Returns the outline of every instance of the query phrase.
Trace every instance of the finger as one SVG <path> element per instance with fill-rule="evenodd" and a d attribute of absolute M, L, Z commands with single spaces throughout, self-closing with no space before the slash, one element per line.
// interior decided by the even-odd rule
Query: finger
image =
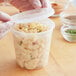
<path fill-rule="evenodd" d="M 41 2 L 39 1 L 41 0 L 29 0 L 30 4 L 35 8 L 41 8 L 42 6 Z"/>
<path fill-rule="evenodd" d="M 34 9 L 29 2 L 29 0 L 11 0 L 10 3 L 11 4 L 16 7 L 16 8 L 20 10 L 20 12 L 29 10 Z"/>
<path fill-rule="evenodd" d="M 5 22 L 11 20 L 11 17 L 7 14 L 0 11 L 0 20 Z"/>
<path fill-rule="evenodd" d="M 0 24 L 0 39 L 6 35 L 13 26 L 15 23 L 13 22 L 8 22 L 6 23 L 7 22 Z"/>
<path fill-rule="evenodd" d="M 48 7 L 50 7 L 50 1 L 48 0 L 41 0 L 42 6 L 43 8 Z"/>
<path fill-rule="evenodd" d="M 4 1 L 2 0 L 0 0 L 0 3 Z"/>

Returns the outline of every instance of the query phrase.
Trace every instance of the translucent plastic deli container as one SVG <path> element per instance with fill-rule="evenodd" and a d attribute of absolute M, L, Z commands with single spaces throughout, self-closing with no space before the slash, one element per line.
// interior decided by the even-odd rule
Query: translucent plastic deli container
<path fill-rule="evenodd" d="M 69 41 L 70 42 L 76 42 L 76 26 L 72 27 L 68 26 L 62 26 L 61 29 L 61 33 L 65 40 Z"/>
<path fill-rule="evenodd" d="M 53 30 L 55 26 L 53 22 L 49 19 L 48 18 L 48 17 L 49 16 L 47 12 L 47 16 L 44 15 L 42 10 L 41 10 L 42 12 L 38 11 L 40 10 L 36 10 L 34 11 L 26 12 L 26 17 L 24 19 L 22 18 L 25 13 L 13 16 L 12 18 L 16 18 L 14 19 L 15 23 L 15 27 L 12 29 L 14 40 L 15 50 L 17 63 L 20 67 L 28 69 L 38 69 L 43 67 L 48 64 L 48 60 L 50 51 L 51 41 Z M 51 15 L 53 14 L 53 10 L 51 8 L 51 13 L 52 11 Z M 31 12 L 32 13 L 35 13 L 33 14 L 32 15 L 31 17 Z M 30 25 L 30 29 L 28 28 Z M 44 10 L 46 10 L 45 8 Z M 30 15 L 27 15 L 28 14 Z M 24 28 L 26 29 L 23 29 Z M 43 30 L 45 31 L 42 31 Z"/>
<path fill-rule="evenodd" d="M 60 14 L 60 18 L 62 22 L 63 25 L 72 27 L 75 26 L 76 26 L 76 9 L 72 8 L 74 9 L 70 9 L 66 10 Z"/>
<path fill-rule="evenodd" d="M 73 9 L 69 10 L 67 12 L 67 10 L 61 13 L 60 16 L 63 26 L 61 27 L 61 31 L 62 35 L 64 38 L 66 40 L 70 42 L 76 42 L 76 9 Z"/>

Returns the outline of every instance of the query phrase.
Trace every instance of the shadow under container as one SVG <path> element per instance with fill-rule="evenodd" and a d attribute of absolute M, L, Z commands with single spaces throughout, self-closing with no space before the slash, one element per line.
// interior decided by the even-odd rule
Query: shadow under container
<path fill-rule="evenodd" d="M 44 25 L 45 27 L 45 25 L 48 26 L 49 30 L 48 28 L 48 31 L 37 33 L 27 33 L 18 31 L 14 29 L 12 30 L 14 39 L 15 50 L 17 63 L 20 67 L 27 69 L 38 69 L 43 67 L 47 65 L 48 64 L 48 60 L 50 51 L 51 41 L 53 30 L 55 26 L 53 22 L 49 19 L 43 19 L 45 20 L 36 21 L 38 24 L 38 22 Z"/>

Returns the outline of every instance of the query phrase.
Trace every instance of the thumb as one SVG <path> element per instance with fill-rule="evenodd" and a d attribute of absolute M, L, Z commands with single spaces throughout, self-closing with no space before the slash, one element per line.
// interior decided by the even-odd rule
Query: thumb
<path fill-rule="evenodd" d="M 0 11 L 0 21 L 4 21 L 5 22 L 11 20 L 11 17 L 7 14 L 3 12 Z"/>
<path fill-rule="evenodd" d="M 48 7 L 52 6 L 50 4 L 50 0 L 41 0 L 42 6 L 43 8 Z"/>
<path fill-rule="evenodd" d="M 30 4 L 34 7 L 32 8 L 41 8 L 42 6 L 41 2 L 39 1 L 41 0 L 29 0 Z"/>
<path fill-rule="evenodd" d="M 8 33 L 15 23 L 11 21 L 9 22 L 1 23 L 0 26 L 0 39 L 6 35 Z"/>

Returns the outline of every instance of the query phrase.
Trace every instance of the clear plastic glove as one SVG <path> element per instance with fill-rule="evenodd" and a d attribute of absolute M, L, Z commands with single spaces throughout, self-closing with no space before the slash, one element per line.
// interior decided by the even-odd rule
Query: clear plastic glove
<path fill-rule="evenodd" d="M 0 3 L 4 1 L 2 0 L 0 0 Z"/>
<path fill-rule="evenodd" d="M 45 8 L 49 6 L 48 2 L 49 3 L 48 1 L 50 0 L 12 0 L 9 2 L 21 11 L 29 10 L 41 8 Z"/>
<path fill-rule="evenodd" d="M 11 19 L 11 18 L 8 14 L 1 12 L 0 13 L 0 21 L 2 21 L 2 23 L 0 23 L 0 39 L 7 34 L 7 33 L 13 25 L 15 23 L 11 22 L 9 23 L 8 21 L 12 20 Z"/>
<path fill-rule="evenodd" d="M 75 7 L 76 7 L 76 0 L 70 0 Z"/>
<path fill-rule="evenodd" d="M 6 22 L 12 19 L 11 18 L 8 14 L 7 14 L 3 12 L 0 11 L 0 21 Z"/>
<path fill-rule="evenodd" d="M 0 39 L 3 37 L 10 31 L 11 27 L 13 27 L 14 23 L 15 22 L 6 22 L 8 23 L 4 23 L 0 24 Z"/>

